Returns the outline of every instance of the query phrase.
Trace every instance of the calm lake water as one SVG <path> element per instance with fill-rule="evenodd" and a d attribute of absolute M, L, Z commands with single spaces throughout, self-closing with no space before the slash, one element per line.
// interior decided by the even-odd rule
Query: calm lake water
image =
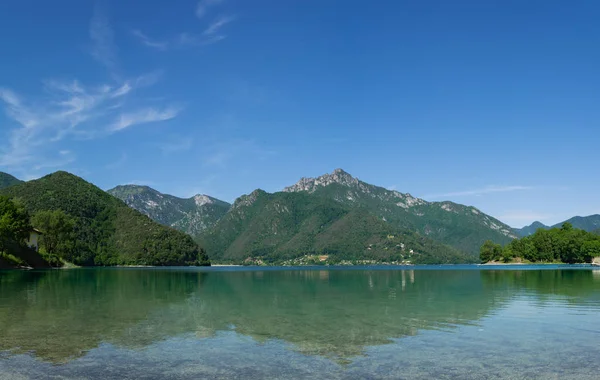
<path fill-rule="evenodd" d="M 254 268 L 87 269 L 0 272 L 0 379 L 27 378 L 128 378 L 132 379 L 265 378 L 300 379 L 304 378 L 363 379 L 375 378 L 420 379 L 443 378 L 480 379 L 600 379 L 600 270 L 577 267 L 499 267 L 453 266 L 449 267 L 308 268 Z"/>

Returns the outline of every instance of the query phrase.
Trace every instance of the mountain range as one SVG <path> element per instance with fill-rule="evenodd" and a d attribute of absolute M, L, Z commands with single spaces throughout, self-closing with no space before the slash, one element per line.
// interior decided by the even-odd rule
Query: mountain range
<path fill-rule="evenodd" d="M 236 199 L 233 204 L 202 194 L 187 199 L 161 193 L 147 186 L 121 185 L 105 192 L 80 178 L 65 172 L 58 172 L 35 181 L 23 182 L 5 173 L 0 173 L 0 193 L 19 199 L 31 212 L 58 208 L 78 218 L 83 223 L 82 238 L 89 243 L 76 261 L 98 264 L 149 262 L 145 254 L 158 264 L 185 260 L 186 254 L 181 253 L 197 249 L 184 234 L 176 235 L 174 229 L 191 236 L 205 250 L 212 262 L 235 263 L 300 264 L 304 263 L 375 262 L 452 263 L 477 261 L 480 247 L 487 239 L 503 245 L 517 237 L 531 234 L 538 228 L 551 228 L 538 222 L 521 229 L 514 229 L 473 207 L 450 202 L 431 202 L 403 193 L 366 183 L 339 168 L 330 173 L 314 178 L 304 178 L 280 192 L 268 193 L 259 189 Z M 600 215 L 576 217 L 569 220 L 575 227 L 590 230 L 600 228 Z M 165 249 L 183 254 L 179 260 L 169 253 L 166 260 L 160 251 Z M 160 230 L 151 220 L 171 228 Z M 179 248 L 174 242 L 178 240 L 187 242 Z M 136 209 L 133 214 L 124 209 Z"/>
<path fill-rule="evenodd" d="M 594 215 L 584 216 L 586 217 L 576 216 L 564 221 L 551 226 L 544 225 L 544 224 L 538 221 L 534 222 L 530 225 L 519 229 L 514 229 L 518 236 L 522 237 L 531 235 L 535 233 L 539 228 L 546 229 L 557 228 L 561 227 L 565 223 L 570 223 L 575 228 L 584 230 L 588 232 L 593 232 L 600 231 L 600 215 L 595 213 Z"/>
<path fill-rule="evenodd" d="M 516 237 L 512 228 L 475 208 L 450 202 L 430 202 L 413 196 L 363 182 L 341 169 L 336 169 L 332 173 L 313 178 L 304 178 L 280 192 L 270 194 L 259 189 L 238 198 L 232 205 L 204 195 L 183 199 L 160 193 L 148 187 L 132 185 L 119 186 L 107 191 L 155 220 L 191 234 L 209 253 L 216 261 L 237 262 L 248 259 L 278 262 L 308 255 L 332 256 L 339 260 L 367 258 L 377 260 L 390 259 L 417 262 L 435 262 L 439 257 L 442 262 L 456 262 L 474 260 L 479 252 L 479 248 L 486 239 L 505 244 Z"/>

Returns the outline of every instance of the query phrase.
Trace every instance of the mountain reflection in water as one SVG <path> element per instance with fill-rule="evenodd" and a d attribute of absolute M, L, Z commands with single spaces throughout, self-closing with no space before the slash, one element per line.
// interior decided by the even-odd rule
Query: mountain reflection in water
<path fill-rule="evenodd" d="M 363 354 L 366 347 L 389 344 L 397 338 L 416 335 L 423 330 L 440 330 L 451 331 L 459 325 L 476 325 L 484 318 L 498 312 L 516 297 L 531 297 L 537 302 L 558 302 L 597 307 L 600 303 L 600 272 L 588 270 L 550 270 L 528 271 L 484 270 L 269 270 L 200 271 L 185 269 L 125 269 L 86 269 L 0 273 L 0 350 L 13 354 L 31 353 L 41 360 L 56 363 L 66 363 L 105 343 L 127 349 L 139 350 L 169 338 L 191 335 L 198 339 L 213 337 L 220 331 L 234 331 L 262 343 L 274 339 L 286 342 L 292 349 L 305 354 L 348 360 Z"/>

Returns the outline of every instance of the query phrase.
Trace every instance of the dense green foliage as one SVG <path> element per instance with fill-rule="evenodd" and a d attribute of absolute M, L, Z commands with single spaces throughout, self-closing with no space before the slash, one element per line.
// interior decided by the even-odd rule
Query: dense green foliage
<path fill-rule="evenodd" d="M 24 242 L 28 236 L 28 232 L 30 228 L 28 215 L 24 208 L 19 206 L 6 197 L 0 196 L 0 268 L 4 267 L 19 266 L 25 266 L 27 263 L 20 258 L 20 252 L 26 248 Z"/>
<path fill-rule="evenodd" d="M 43 210 L 36 213 L 31 219 L 32 226 L 39 230 L 43 234 L 40 239 L 39 245 L 40 250 L 51 255 L 70 254 L 74 249 L 76 245 L 76 236 L 74 231 L 76 220 L 68 215 L 63 210 L 55 210 L 49 211 Z"/>
<path fill-rule="evenodd" d="M 11 175 L 6 173 L 0 172 L 0 189 L 2 189 L 16 184 L 21 183 L 21 181 Z"/>
<path fill-rule="evenodd" d="M 10 200 L 9 198 L 0 195 L 0 268 L 27 267 L 49 267 L 50 265 L 47 259 L 28 247 L 25 242 L 28 237 L 31 226 L 29 222 L 29 215 L 23 206 Z"/>
<path fill-rule="evenodd" d="M 225 215 L 231 206 L 230 204 L 208 196 L 200 195 L 185 199 L 161 193 L 147 186 L 129 185 L 122 185 L 107 191 L 108 193 L 120 199 L 131 207 L 148 216 L 161 224 L 175 228 L 192 236 L 196 236 L 207 229 L 215 225 L 220 218 Z"/>
<path fill-rule="evenodd" d="M 469 258 L 456 250 L 413 232 L 390 225 L 363 208 L 351 208 L 329 199 L 304 193 L 281 193 L 269 194 L 261 190 L 256 190 L 252 194 L 241 197 L 235 202 L 231 210 L 219 221 L 215 227 L 200 236 L 200 242 L 206 247 L 214 261 L 240 263 L 246 260 L 274 264 L 309 255 L 319 255 L 326 256 L 326 262 L 333 263 L 344 261 L 404 262 L 423 263 L 447 263 L 468 262 Z"/>
<path fill-rule="evenodd" d="M 61 258 L 78 265 L 208 265 L 208 259 L 204 251 L 188 236 L 178 231 L 162 226 L 129 207 L 119 200 L 80 178 L 65 172 L 57 172 L 40 179 L 19 184 L 3 189 L 0 193 L 17 199 L 22 202 L 30 213 L 36 215 L 40 212 L 61 210 L 67 217 L 62 222 L 69 224 L 73 221 L 73 233 L 60 232 L 54 246 Z M 33 221 L 53 224 L 48 219 L 49 214 L 40 214 L 45 217 Z"/>
<path fill-rule="evenodd" d="M 503 247 L 488 241 L 481 247 L 480 258 L 482 262 L 499 261 L 509 262 L 516 259 L 526 260 L 532 262 L 589 263 L 595 257 L 600 256 L 600 236 L 580 229 L 576 229 L 569 223 L 564 223 L 561 228 L 539 229 L 532 235 L 517 239 Z"/>
<path fill-rule="evenodd" d="M 487 240 L 482 246 L 480 250 L 480 258 L 482 262 L 488 262 L 497 260 L 502 258 L 502 246 L 489 240 Z"/>
<path fill-rule="evenodd" d="M 12 202 L 8 197 L 0 196 L 0 250 L 4 250 L 7 244 L 11 242 L 20 242 L 24 240 L 28 237 L 28 232 L 30 228 L 29 220 L 29 216 L 23 207 Z"/>

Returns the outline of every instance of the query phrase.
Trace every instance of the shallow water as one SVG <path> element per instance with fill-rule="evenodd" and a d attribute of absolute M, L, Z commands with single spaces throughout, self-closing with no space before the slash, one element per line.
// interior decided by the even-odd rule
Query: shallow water
<path fill-rule="evenodd" d="M 0 378 L 203 378 L 371 378 L 576 379 L 599 379 L 600 372 L 600 271 L 588 267 L 546 266 L 492 267 L 470 266 L 435 267 L 309 268 L 120 268 L 14 272 L 0 272 Z"/>

